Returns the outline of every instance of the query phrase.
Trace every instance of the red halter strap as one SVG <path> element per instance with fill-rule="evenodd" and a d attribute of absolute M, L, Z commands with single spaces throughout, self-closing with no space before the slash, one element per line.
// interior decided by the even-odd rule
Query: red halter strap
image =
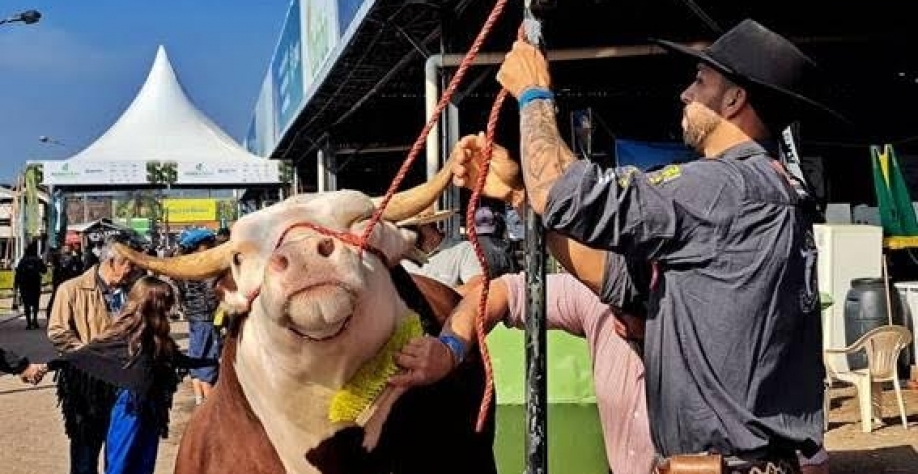
<path fill-rule="evenodd" d="M 314 231 L 322 235 L 334 238 L 348 245 L 356 247 L 360 250 L 364 249 L 380 259 L 384 264 L 388 265 L 388 262 L 383 252 L 377 248 L 363 242 L 362 238 L 349 232 L 333 230 L 307 222 L 299 222 L 290 225 L 284 230 L 277 240 L 273 248 L 275 250 L 283 244 L 290 231 L 297 228 L 306 228 Z M 261 286 L 248 295 L 247 302 L 246 312 L 249 312 L 254 301 L 260 294 Z"/>

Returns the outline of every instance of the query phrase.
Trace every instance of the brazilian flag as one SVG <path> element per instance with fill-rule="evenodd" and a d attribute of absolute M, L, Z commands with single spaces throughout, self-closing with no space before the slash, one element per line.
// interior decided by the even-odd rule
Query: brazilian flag
<path fill-rule="evenodd" d="M 882 152 L 879 146 L 871 146 L 871 158 L 875 188 L 882 227 L 887 237 L 900 236 L 918 236 L 918 223 L 909 193 L 896 158 L 892 145 L 883 145 Z"/>

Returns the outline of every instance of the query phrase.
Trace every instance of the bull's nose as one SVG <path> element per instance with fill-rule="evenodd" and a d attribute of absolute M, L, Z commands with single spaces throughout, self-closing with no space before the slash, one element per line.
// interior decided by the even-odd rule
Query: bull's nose
<path fill-rule="evenodd" d="M 292 268 L 297 268 L 301 265 L 307 264 L 311 260 L 308 266 L 313 266 L 332 256 L 336 249 L 337 244 L 333 238 L 322 236 L 308 238 L 298 241 L 290 242 L 279 247 L 271 256 L 268 263 L 271 270 L 279 273 L 288 271 Z"/>

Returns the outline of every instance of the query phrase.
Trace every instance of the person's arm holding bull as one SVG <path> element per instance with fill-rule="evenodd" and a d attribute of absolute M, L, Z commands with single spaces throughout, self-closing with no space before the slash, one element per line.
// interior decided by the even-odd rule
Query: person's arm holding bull
<path fill-rule="evenodd" d="M 416 338 L 408 343 L 397 356 L 396 363 L 405 370 L 391 379 L 392 384 L 412 386 L 433 384 L 447 376 L 467 355 L 477 341 L 475 327 L 483 285 L 479 283 L 469 290 L 445 322 L 438 338 L 428 336 Z M 581 337 L 585 335 L 584 316 L 595 312 L 585 307 L 592 303 L 581 298 L 571 298 L 565 291 L 564 274 L 548 275 L 547 284 L 546 318 L 548 329 L 559 330 Z M 523 274 L 519 273 L 494 279 L 490 283 L 484 321 L 485 332 L 489 333 L 500 321 L 509 326 L 521 328 L 525 321 L 525 310 L 517 295 L 516 305 L 511 303 L 514 297 L 510 289 L 514 285 L 520 288 Z M 627 340 L 639 340 L 643 338 L 643 320 L 616 308 L 614 326 L 617 334 Z M 624 259 L 614 254 L 607 254 L 612 261 L 609 265 L 624 274 Z M 637 298 L 634 293 L 621 296 L 618 303 Z M 636 289 L 632 281 L 626 283 L 617 282 L 618 287 Z M 617 285 L 614 281 L 607 285 Z"/>
<path fill-rule="evenodd" d="M 440 338 L 422 337 L 414 339 L 407 344 L 396 357 L 396 363 L 405 370 L 389 379 L 393 385 L 414 386 L 432 384 L 448 375 L 465 357 L 475 340 L 475 321 L 478 311 L 478 305 L 483 285 L 479 283 L 468 291 L 449 317 L 444 323 Z M 506 313 L 508 305 L 508 297 L 506 287 L 499 279 L 491 282 L 486 311 L 484 315 L 484 327 L 486 332 L 490 332 Z"/>
<path fill-rule="evenodd" d="M 549 231 L 546 235 L 547 244 L 551 252 L 563 267 L 591 289 L 598 294 L 601 290 L 605 270 L 604 265 L 606 252 L 588 247 L 558 233 Z M 508 149 L 494 143 L 488 177 L 484 185 L 483 194 L 489 197 L 501 200 L 513 206 L 521 216 L 527 200 L 527 192 L 520 178 L 520 169 L 518 164 L 509 157 Z M 483 134 L 465 136 L 456 145 L 453 152 L 455 164 L 452 169 L 455 185 L 471 189 L 477 181 L 484 158 L 485 139 Z"/>

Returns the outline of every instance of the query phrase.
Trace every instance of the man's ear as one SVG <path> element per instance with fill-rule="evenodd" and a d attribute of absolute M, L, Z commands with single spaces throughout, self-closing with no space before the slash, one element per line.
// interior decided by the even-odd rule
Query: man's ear
<path fill-rule="evenodd" d="M 729 118 L 737 115 L 744 105 L 748 104 L 748 96 L 746 90 L 741 87 L 734 87 L 725 94 L 724 115 Z"/>

